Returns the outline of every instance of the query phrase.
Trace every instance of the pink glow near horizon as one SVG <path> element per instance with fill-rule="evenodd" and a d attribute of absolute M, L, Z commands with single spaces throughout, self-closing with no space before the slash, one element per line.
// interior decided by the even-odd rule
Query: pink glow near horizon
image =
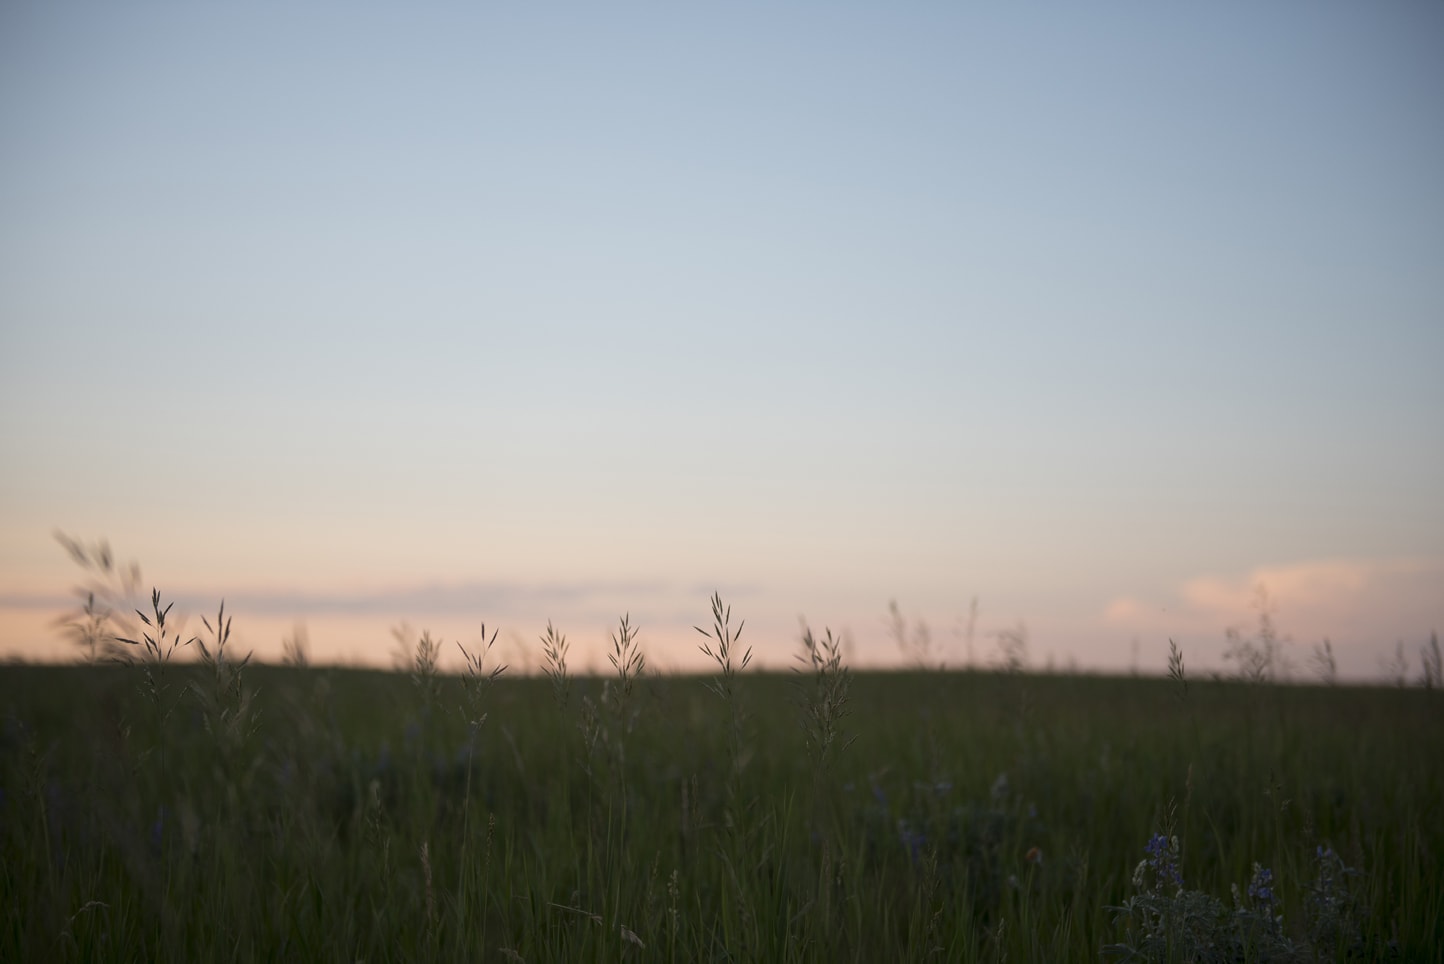
<path fill-rule="evenodd" d="M 1410 661 L 1441 617 L 1437 592 L 1444 569 L 1426 560 L 1406 559 L 1372 564 L 1339 560 L 1260 568 L 1228 578 L 1203 576 L 1184 582 L 1171 594 L 1149 600 L 1120 596 L 1089 611 L 1001 615 L 980 602 L 970 659 L 964 632 L 967 604 L 903 605 L 912 627 L 920 621 L 929 628 L 934 662 L 952 667 L 997 665 L 996 633 L 1026 625 L 1032 669 L 1162 672 L 1169 639 L 1178 640 L 1194 673 L 1228 672 L 1226 628 L 1254 635 L 1262 600 L 1285 643 L 1286 672 L 1292 679 L 1311 679 L 1310 653 L 1325 637 L 1332 641 L 1342 679 L 1377 680 L 1389 675 L 1383 661 L 1402 640 Z M 456 643 L 475 649 L 480 643 L 481 615 L 498 635 L 494 656 L 520 673 L 535 671 L 541 661 L 538 637 L 549 620 L 572 641 L 572 667 L 579 672 L 606 672 L 610 635 L 620 614 L 630 612 L 651 665 L 661 671 L 706 672 L 711 665 L 700 653 L 694 625 L 710 629 L 707 595 L 659 585 L 621 589 L 571 590 L 549 602 L 544 591 L 518 589 L 519 599 L 492 598 L 489 614 L 468 615 L 464 599 L 486 594 L 477 585 L 433 583 L 392 591 L 317 592 L 308 597 L 321 612 L 277 614 L 276 606 L 305 606 L 308 595 L 288 590 L 283 597 L 254 592 L 227 605 L 235 626 L 234 645 L 268 663 L 281 660 L 282 639 L 304 633 L 314 663 L 390 667 L 397 659 L 396 631 L 404 627 L 412 638 L 424 630 L 444 642 L 443 666 L 455 672 L 462 667 Z M 848 662 L 861 669 L 907 665 L 886 621 L 888 598 L 869 611 L 844 594 L 811 594 L 812 611 L 797 612 L 765 590 L 745 589 L 723 599 L 732 607 L 734 625 L 745 620 L 744 636 L 760 668 L 787 669 L 793 664 L 802 618 L 818 633 L 826 627 L 848 636 Z M 83 656 L 63 636 L 55 621 L 75 608 L 55 593 L 37 594 L 24 606 L 0 606 L 0 656 L 36 661 L 71 662 Z M 207 608 L 186 610 L 186 634 L 198 634 Z M 379 611 L 348 614 L 325 610 L 343 601 Z M 215 594 L 186 589 L 180 596 L 192 600 Z M 426 611 L 441 602 L 445 611 Z"/>

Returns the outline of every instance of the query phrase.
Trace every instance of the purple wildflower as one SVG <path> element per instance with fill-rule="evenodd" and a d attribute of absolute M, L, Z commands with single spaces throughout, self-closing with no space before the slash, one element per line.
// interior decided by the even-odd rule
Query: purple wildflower
<path fill-rule="evenodd" d="M 1316 848 L 1317 866 L 1317 878 L 1312 887 L 1312 901 L 1321 912 L 1331 917 L 1339 912 L 1344 906 L 1348 898 L 1345 878 L 1359 872 L 1348 867 L 1331 847 L 1321 845 Z"/>
<path fill-rule="evenodd" d="M 1153 870 L 1156 883 L 1160 885 L 1168 885 L 1178 889 L 1183 888 L 1183 880 L 1178 864 L 1178 853 L 1177 838 L 1170 838 L 1163 834 L 1154 834 L 1145 846 L 1147 856 L 1146 863 Z"/>
<path fill-rule="evenodd" d="M 1257 902 L 1266 910 L 1271 910 L 1275 899 L 1273 888 L 1274 877 L 1271 869 L 1262 867 L 1255 862 L 1253 875 L 1250 881 L 1247 892 L 1250 899 Z"/>

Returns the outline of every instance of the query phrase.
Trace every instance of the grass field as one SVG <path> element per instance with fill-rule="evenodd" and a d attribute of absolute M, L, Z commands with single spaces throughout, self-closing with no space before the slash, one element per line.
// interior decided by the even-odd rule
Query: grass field
<path fill-rule="evenodd" d="M 649 676 L 625 627 L 615 642 L 616 673 L 604 679 L 565 676 L 555 635 L 546 678 L 495 678 L 487 661 L 462 678 L 435 673 L 435 650 L 419 651 L 413 673 L 165 662 L 159 650 L 134 664 L 0 669 L 0 847 L 3 851 L 1 960 L 694 961 L 1440 960 L 1444 934 L 1444 695 L 1437 691 L 989 673 L 849 673 L 823 636 L 791 675 L 746 672 L 724 619 L 710 641 L 719 669 L 711 678 Z"/>

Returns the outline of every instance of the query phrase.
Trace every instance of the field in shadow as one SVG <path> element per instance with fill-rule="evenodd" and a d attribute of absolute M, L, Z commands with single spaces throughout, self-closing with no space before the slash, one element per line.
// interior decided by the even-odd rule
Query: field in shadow
<path fill-rule="evenodd" d="M 466 677 L 440 676 L 419 650 L 411 674 L 209 662 L 0 669 L 0 842 L 4 858 L 2 958 L 13 960 L 858 960 L 1246 960 L 1427 959 L 1443 942 L 1444 706 L 1437 691 L 982 673 L 849 673 L 826 636 L 810 641 L 794 674 L 746 673 L 722 621 L 714 677 L 648 675 L 623 630 L 615 641 L 618 672 L 602 680 L 567 675 L 564 644 L 548 660 L 551 676 L 508 679 L 477 654 Z"/>

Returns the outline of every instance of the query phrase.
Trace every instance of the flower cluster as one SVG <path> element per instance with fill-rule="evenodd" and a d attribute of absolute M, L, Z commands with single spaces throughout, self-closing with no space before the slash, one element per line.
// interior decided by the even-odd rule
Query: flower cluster
<path fill-rule="evenodd" d="M 1254 862 L 1251 876 L 1245 892 L 1247 900 L 1241 895 L 1237 884 L 1232 885 L 1235 907 L 1234 920 L 1245 947 L 1271 949 L 1275 952 L 1292 951 L 1293 947 L 1283 929 L 1283 916 L 1276 912 L 1275 878 L 1271 869 Z"/>
<path fill-rule="evenodd" d="M 1159 833 L 1153 835 L 1145 846 L 1146 858 L 1138 864 L 1133 876 L 1134 886 L 1140 890 L 1151 892 L 1160 892 L 1166 888 L 1177 892 L 1183 890 L 1184 884 L 1180 868 L 1180 853 L 1178 837 Z M 1149 871 L 1153 873 L 1149 881 Z"/>
<path fill-rule="evenodd" d="M 1357 915 L 1355 900 L 1348 887 L 1348 878 L 1359 875 L 1359 871 L 1347 866 L 1343 859 L 1329 846 L 1320 844 L 1316 848 L 1316 877 L 1311 886 L 1306 909 L 1310 918 L 1310 938 L 1319 946 L 1332 948 L 1337 951 L 1356 951 L 1362 943 L 1362 935 Z"/>
<path fill-rule="evenodd" d="M 1144 859 L 1139 862 L 1133 876 L 1135 895 L 1112 909 L 1124 932 L 1122 941 L 1103 947 L 1104 954 L 1132 961 L 1165 961 L 1182 960 L 1228 964 L 1243 960 L 1294 962 L 1325 959 L 1370 958 L 1386 948 L 1366 940 L 1359 924 L 1354 899 L 1347 888 L 1347 878 L 1358 874 L 1325 844 L 1316 848 L 1317 876 L 1309 888 L 1302 924 L 1291 933 L 1285 930 L 1279 880 L 1272 869 L 1254 861 L 1247 885 L 1232 884 L 1233 910 L 1203 890 L 1185 890 L 1180 869 L 1178 838 L 1157 832 L 1146 842 Z"/>
<path fill-rule="evenodd" d="M 1251 902 L 1258 908 L 1267 912 L 1271 912 L 1274 906 L 1275 898 L 1273 887 L 1273 873 L 1271 869 L 1262 867 L 1256 861 L 1253 866 L 1253 874 L 1247 889 L 1247 894 Z"/>

